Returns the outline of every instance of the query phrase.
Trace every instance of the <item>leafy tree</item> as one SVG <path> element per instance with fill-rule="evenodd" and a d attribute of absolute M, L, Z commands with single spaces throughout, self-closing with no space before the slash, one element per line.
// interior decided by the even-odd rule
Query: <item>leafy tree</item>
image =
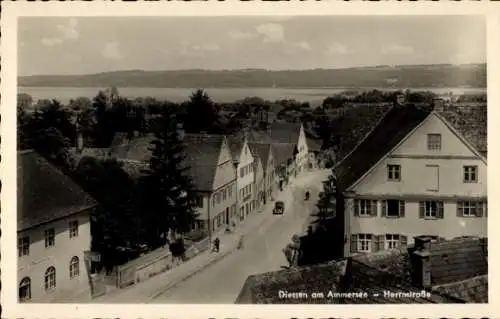
<path fill-rule="evenodd" d="M 203 90 L 199 89 L 192 94 L 186 106 L 186 114 L 184 118 L 184 126 L 187 132 L 198 133 L 201 131 L 213 132 L 217 125 L 218 119 L 218 110 L 215 103 L 212 100 Z"/>
<path fill-rule="evenodd" d="M 115 160 L 102 160 L 89 157 L 84 157 L 79 163 L 72 175 L 81 186 L 100 203 L 92 215 L 92 250 L 102 253 L 104 264 L 114 265 L 118 263 L 114 258 L 117 247 L 125 247 L 132 248 L 142 243 L 145 232 L 143 217 L 134 198 L 135 185 L 128 175 L 122 168 L 120 163 Z"/>
<path fill-rule="evenodd" d="M 161 118 L 163 123 L 155 134 L 155 137 L 151 144 L 151 156 L 148 167 L 144 172 L 144 176 L 140 179 L 141 199 L 142 207 L 147 213 L 150 231 L 149 243 L 153 246 L 163 245 L 169 231 L 176 233 L 185 233 L 190 230 L 196 218 L 194 206 L 192 187 L 192 181 L 187 174 L 188 167 L 184 166 L 184 147 L 178 133 L 178 122 L 175 115 L 171 109 L 163 108 Z"/>
<path fill-rule="evenodd" d="M 32 148 L 64 170 L 70 169 L 73 163 L 67 149 L 73 144 L 76 136 L 74 123 L 72 123 L 71 114 L 68 109 L 64 108 L 57 100 L 50 101 L 44 100 L 38 103 L 32 116 L 28 117 L 21 113 L 20 116 L 24 116 L 24 122 L 20 123 L 22 131 L 22 138 L 21 143 L 23 148 Z"/>
<path fill-rule="evenodd" d="M 95 122 L 93 130 L 93 139 L 95 147 L 108 147 L 112 140 L 115 132 L 113 125 L 113 119 L 109 112 L 108 105 L 108 97 L 104 91 L 99 91 L 92 101 L 92 107 L 94 108 Z"/>
<path fill-rule="evenodd" d="M 18 108 L 21 108 L 25 110 L 31 108 L 33 103 L 33 99 L 31 96 L 31 95 L 24 93 L 19 93 L 17 96 L 17 104 Z"/>

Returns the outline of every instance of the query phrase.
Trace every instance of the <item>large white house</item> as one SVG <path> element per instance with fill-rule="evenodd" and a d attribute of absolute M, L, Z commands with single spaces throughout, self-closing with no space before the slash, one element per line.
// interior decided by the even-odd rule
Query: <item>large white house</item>
<path fill-rule="evenodd" d="M 28 150 L 18 152 L 18 199 L 17 222 L 18 256 L 18 299 L 23 302 L 40 302 L 63 301 L 73 297 L 79 300 L 89 299 L 91 295 L 90 278 L 85 260 L 85 252 L 91 250 L 90 212 L 97 203 L 70 179 L 34 151 Z"/>
<path fill-rule="evenodd" d="M 465 138 L 460 130 L 467 131 L 467 124 L 459 128 L 448 121 L 445 115 L 435 110 L 426 110 L 410 106 L 397 106 L 389 111 L 374 130 L 337 166 L 336 172 L 339 190 L 343 192 L 344 200 L 337 209 L 343 208 L 345 236 L 344 247 L 344 256 L 350 253 L 367 252 L 406 246 L 413 243 L 413 238 L 422 235 L 448 239 L 463 236 L 487 237 L 487 163 L 485 155 L 481 153 L 479 147 Z M 475 126 L 476 134 L 485 139 L 486 122 L 482 130 Z"/>

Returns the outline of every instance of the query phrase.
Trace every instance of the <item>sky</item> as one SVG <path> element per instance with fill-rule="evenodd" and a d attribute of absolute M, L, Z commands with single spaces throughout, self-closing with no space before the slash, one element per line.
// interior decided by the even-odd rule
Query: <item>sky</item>
<path fill-rule="evenodd" d="M 241 69 L 246 68 L 285 69 L 343 68 L 361 66 L 430 64 L 445 63 L 456 64 L 486 62 L 486 23 L 484 17 L 478 16 L 404 16 L 289 16 L 189 17 L 24 17 L 19 19 L 18 32 L 18 75 L 63 74 L 88 74 L 118 70 Z"/>

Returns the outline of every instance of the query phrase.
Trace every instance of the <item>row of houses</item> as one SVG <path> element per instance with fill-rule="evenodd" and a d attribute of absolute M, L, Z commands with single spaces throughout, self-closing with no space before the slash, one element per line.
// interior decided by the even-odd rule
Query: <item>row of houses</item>
<path fill-rule="evenodd" d="M 265 131 L 248 129 L 230 136 L 203 133 L 195 134 L 188 134 L 179 129 L 179 134 L 185 147 L 185 163 L 189 168 L 188 172 L 195 186 L 198 219 L 193 229 L 205 229 L 211 232 L 217 232 L 220 228 L 238 224 L 254 211 L 260 210 L 267 201 L 271 200 L 278 189 L 303 172 L 317 167 L 316 159 L 317 147 L 309 148 L 303 125 L 299 123 L 284 123 L 274 122 Z M 152 135 L 138 136 L 123 133 L 116 136 L 110 148 L 104 151 L 98 151 L 123 162 L 124 168 L 131 176 L 136 177 L 149 160 Z M 86 151 L 83 147 L 78 153 L 80 158 L 96 153 L 94 149 Z"/>
<path fill-rule="evenodd" d="M 96 257 L 91 254 L 91 237 L 90 216 L 97 203 L 70 178 L 33 150 L 18 151 L 17 170 L 18 197 L 17 219 L 19 300 L 37 302 L 48 301 L 83 300 L 98 292 L 93 283 L 98 277 L 91 274 L 90 266 Z M 251 213 L 262 208 L 263 204 L 272 199 L 280 183 L 316 165 L 310 159 L 306 138 L 301 125 L 276 124 L 267 133 L 249 131 L 244 134 L 231 136 L 200 134 L 180 134 L 185 146 L 186 163 L 189 167 L 189 174 L 195 183 L 197 213 L 200 215 L 193 228 L 204 229 L 214 232 L 244 220 Z M 105 158 L 114 158 L 122 162 L 124 170 L 133 178 L 139 177 L 149 158 L 152 136 L 129 136 L 118 133 L 110 148 L 105 149 L 85 148 L 83 139 L 78 139 L 79 146 L 72 151 L 77 162 L 84 157 Z M 286 140 L 279 140 L 278 136 L 294 136 Z"/>

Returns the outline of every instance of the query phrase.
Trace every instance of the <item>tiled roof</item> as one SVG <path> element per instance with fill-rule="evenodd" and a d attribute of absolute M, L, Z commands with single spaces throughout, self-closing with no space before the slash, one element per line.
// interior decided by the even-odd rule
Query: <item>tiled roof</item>
<path fill-rule="evenodd" d="M 322 143 L 320 140 L 311 138 L 307 138 L 307 143 L 308 149 L 313 151 L 317 151 L 321 150 L 321 147 Z"/>
<path fill-rule="evenodd" d="M 488 303 L 488 275 L 483 275 L 463 280 L 463 281 L 440 285 L 432 287 L 432 290 L 441 294 L 452 296 L 463 300 L 470 303 Z"/>
<path fill-rule="evenodd" d="M 195 185 L 196 190 L 201 191 L 210 191 L 212 190 L 215 173 L 224 136 L 220 135 L 196 134 L 185 134 L 183 140 L 185 147 L 185 163 L 189 168 L 188 173 Z M 136 137 L 110 149 L 117 158 L 123 163 L 123 169 L 128 172 L 131 176 L 139 177 L 149 160 L 151 152 L 151 143 L 154 138 L 153 134 L 148 136 Z"/>
<path fill-rule="evenodd" d="M 304 299 L 287 299 L 279 298 L 278 291 L 301 292 L 311 292 L 313 287 L 319 291 L 340 291 L 341 279 L 345 271 L 346 260 L 319 265 L 297 268 L 293 268 L 272 272 L 249 276 L 246 281 L 236 301 L 239 304 L 249 304 L 253 303 L 260 304 L 267 304 L 314 303 L 315 300 L 309 298 L 305 301 Z M 335 299 L 318 299 L 316 303 L 323 303 L 330 301 L 329 303 L 335 303 Z"/>
<path fill-rule="evenodd" d="M 96 205 L 95 200 L 86 193 L 70 178 L 57 169 L 41 156 L 33 151 L 30 150 L 26 151 L 18 152 L 17 175 L 18 195 L 17 206 L 17 226 L 19 231 L 71 215 L 92 207 Z"/>
<path fill-rule="evenodd" d="M 245 283 L 236 302 L 241 303 L 352 303 L 371 304 L 404 303 L 450 303 L 487 302 L 488 282 L 486 272 L 484 255 L 478 253 L 485 248 L 482 240 L 467 238 L 440 242 L 431 244 L 431 276 L 435 282 L 449 282 L 430 287 L 431 297 L 423 295 L 418 296 L 409 294 L 423 291 L 412 283 L 411 274 L 412 269 L 409 256 L 412 249 L 404 250 L 388 250 L 365 254 L 359 254 L 342 261 L 285 270 L 250 276 Z M 282 299 L 278 298 L 278 290 L 311 292 L 331 290 L 337 292 L 368 293 L 367 298 L 306 300 Z M 385 290 L 403 294 L 395 298 L 388 298 L 383 295 Z"/>
<path fill-rule="evenodd" d="M 294 144 L 274 144 L 272 145 L 273 149 L 273 153 L 277 164 L 286 164 L 289 159 L 293 158 L 293 154 L 296 147 Z"/>
<path fill-rule="evenodd" d="M 184 140 L 186 155 L 185 161 L 187 166 L 189 166 L 189 174 L 193 180 L 197 191 L 212 191 L 213 189 L 214 180 L 222 144 L 224 140 L 224 136 L 220 135 L 192 134 L 186 134 Z"/>
<path fill-rule="evenodd" d="M 273 122 L 271 126 L 269 134 L 271 139 L 274 143 L 284 143 L 297 144 L 299 137 L 300 133 L 301 123 L 293 123 Z"/>
<path fill-rule="evenodd" d="M 410 106 L 405 107 L 394 107 L 384 116 L 380 122 L 351 153 L 347 155 L 335 169 L 339 190 L 345 190 L 353 184 L 394 147 L 429 115 L 430 111 L 417 108 Z"/>
<path fill-rule="evenodd" d="M 267 167 L 268 164 L 269 154 L 271 150 L 271 146 L 270 144 L 260 143 L 249 143 L 248 145 L 252 153 L 260 158 L 262 162 L 264 167 Z"/>
<path fill-rule="evenodd" d="M 448 111 L 438 112 L 478 151 L 485 157 L 487 154 L 487 125 L 486 106 L 476 106 L 476 109 L 473 109 L 473 112 L 464 112 L 459 109 L 454 111 L 450 110 Z"/>
<path fill-rule="evenodd" d="M 152 144 L 151 143 L 154 139 L 154 134 L 149 134 L 145 136 L 135 137 L 129 140 L 130 139 L 125 138 L 120 144 L 112 146 L 110 150 L 113 155 L 120 159 L 125 159 L 135 161 L 142 161 L 146 162 L 150 160 Z M 119 137 L 114 137 L 117 139 Z"/>

